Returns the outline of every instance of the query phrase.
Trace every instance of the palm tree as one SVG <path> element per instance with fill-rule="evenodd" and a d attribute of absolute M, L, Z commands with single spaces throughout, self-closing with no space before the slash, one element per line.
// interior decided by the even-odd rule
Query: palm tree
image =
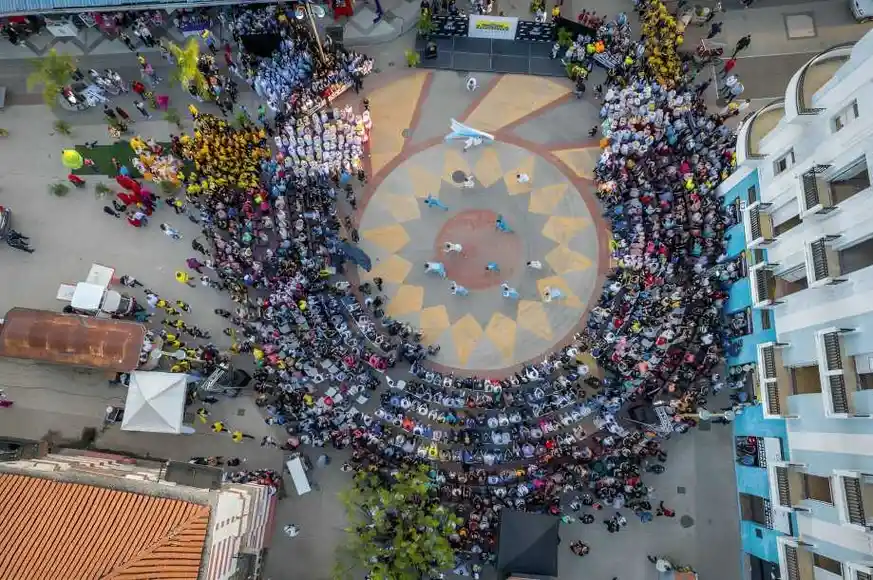
<path fill-rule="evenodd" d="M 183 89 L 187 90 L 193 84 L 198 94 L 202 96 L 208 95 L 208 85 L 204 75 L 197 66 L 200 58 L 200 45 L 195 37 L 190 37 L 183 48 L 174 43 L 169 43 L 168 48 L 176 61 L 176 69 L 171 77 L 181 84 Z"/>
<path fill-rule="evenodd" d="M 33 69 L 27 79 L 28 90 L 32 90 L 36 87 L 41 86 L 44 103 L 51 108 L 56 108 L 58 104 L 58 97 L 63 87 L 70 81 L 70 73 L 76 69 L 76 61 L 72 56 L 58 54 L 55 49 L 51 49 L 47 55 L 33 60 L 32 65 Z"/>

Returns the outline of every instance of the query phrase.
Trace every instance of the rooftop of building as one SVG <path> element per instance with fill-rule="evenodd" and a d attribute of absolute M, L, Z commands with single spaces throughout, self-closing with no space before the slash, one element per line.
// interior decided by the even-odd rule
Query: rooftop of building
<path fill-rule="evenodd" d="M 52 578 L 124 578 L 128 580 L 195 580 L 199 575 L 210 518 L 210 507 L 184 501 L 121 491 L 95 486 L 20 475 L 0 474 L 0 520 L 5 524 L 0 530 L 0 543 L 4 548 L 0 558 L 0 578 L 14 578 L 21 580 Z"/>

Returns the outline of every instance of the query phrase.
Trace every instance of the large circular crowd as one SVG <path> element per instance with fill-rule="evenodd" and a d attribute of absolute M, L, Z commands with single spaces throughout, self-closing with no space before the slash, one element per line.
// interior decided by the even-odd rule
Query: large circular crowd
<path fill-rule="evenodd" d="M 473 573 L 495 557 L 497 513 L 505 507 L 552 514 L 590 524 L 597 507 L 629 508 L 643 521 L 672 514 L 640 479 L 644 472 L 664 471 L 660 436 L 692 427 L 708 393 L 724 385 L 717 371 L 730 344 L 721 313 L 727 286 L 740 275 L 736 262 L 725 260 L 724 232 L 734 219 L 722 211 L 715 188 L 734 168 L 734 135 L 718 116 L 709 115 L 698 91 L 688 85 L 695 65 L 678 50 L 677 34 L 651 34 L 652 23 L 668 17 L 658 0 L 638 6 L 649 31 L 633 42 L 625 14 L 601 25 L 596 37 L 577 37 L 562 56 L 590 72 L 604 51 L 612 57 L 600 110 L 603 151 L 596 168 L 597 192 L 611 226 L 610 253 L 613 266 L 597 303 L 571 344 L 507 378 L 456 378 L 430 369 L 420 331 L 385 315 L 380 280 L 354 287 L 344 277 L 358 235 L 350 211 L 355 202 L 354 182 L 366 182 L 363 162 L 372 123 L 368 109 L 333 108 L 331 100 L 346 88 L 358 89 L 373 63 L 365 56 L 327 46 L 323 57 L 307 29 L 281 7 L 238 11 L 233 20 L 234 39 L 244 45 L 247 36 L 273 34 L 280 38 L 272 57 L 242 53 L 237 70 L 276 114 L 261 112 L 243 129 L 212 116 L 196 113 L 194 135 L 173 139 L 173 152 L 194 168 L 182 180 L 186 188 L 185 209 L 202 227 L 202 237 L 191 244 L 207 261 L 194 263 L 203 284 L 228 290 L 236 305 L 234 311 L 215 311 L 232 322 L 225 333 L 234 338 L 233 352 L 252 356 L 257 400 L 271 422 L 288 431 L 284 447 L 312 446 L 351 450 L 344 468 L 391 471 L 405 465 L 427 464 L 440 496 L 465 519 L 451 537 L 459 573 Z M 635 429 L 626 416 L 627 408 L 657 409 L 656 418 Z M 203 373 L 210 372 L 225 359 L 207 348 Z M 620 531 L 627 521 L 620 514 L 604 522 L 610 531 Z M 575 546 L 574 552 L 584 556 L 588 547 Z M 585 361 L 596 360 L 596 373 Z"/>

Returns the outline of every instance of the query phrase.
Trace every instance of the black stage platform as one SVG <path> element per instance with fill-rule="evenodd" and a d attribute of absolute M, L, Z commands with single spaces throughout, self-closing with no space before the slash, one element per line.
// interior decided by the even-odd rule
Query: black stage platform
<path fill-rule="evenodd" d="M 560 60 L 550 58 L 552 44 L 547 42 L 529 42 L 517 40 L 496 40 L 480 38 L 459 37 L 449 38 L 432 38 L 438 48 L 438 56 L 434 59 L 424 59 L 426 40 L 420 37 L 416 41 L 416 47 L 421 57 L 420 68 L 429 69 L 520 74 L 543 76 L 566 77 L 566 71 Z"/>

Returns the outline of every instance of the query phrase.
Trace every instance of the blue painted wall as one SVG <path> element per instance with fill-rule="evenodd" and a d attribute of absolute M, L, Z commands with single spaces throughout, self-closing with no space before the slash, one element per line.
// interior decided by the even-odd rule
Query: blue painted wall
<path fill-rule="evenodd" d="M 776 437 L 782 441 L 783 458 L 788 459 L 787 430 L 785 421 L 780 419 L 764 419 L 762 406 L 758 405 L 746 409 L 742 414 L 738 415 L 733 423 L 734 436 Z M 781 533 L 748 521 L 740 521 L 742 547 L 744 552 L 773 563 L 778 563 L 778 551 L 776 539 Z M 772 328 L 764 331 L 759 310 L 752 310 L 753 333 L 742 338 L 742 347 L 738 355 L 726 358 L 729 366 L 757 362 L 757 344 L 776 341 L 775 324 L 771 324 Z M 735 462 L 735 468 L 738 492 L 769 499 L 768 471 L 764 468 L 743 466 Z M 751 306 L 752 302 L 748 278 L 737 281 L 731 287 L 724 308 L 724 313 L 731 313 Z M 748 202 L 748 189 L 753 186 L 759 190 L 758 175 L 756 169 L 734 186 L 723 198 L 723 205 L 731 205 L 738 197 Z M 728 230 L 727 256 L 733 258 L 744 252 L 746 243 L 743 226 L 742 221 Z"/>
<path fill-rule="evenodd" d="M 740 527 L 741 541 L 744 552 L 773 563 L 778 563 L 778 550 L 776 538 L 782 535 L 781 533 L 749 521 L 740 521 Z M 757 531 L 759 531 L 762 537 L 758 538 Z"/>
<path fill-rule="evenodd" d="M 742 347 L 737 356 L 727 357 L 727 364 L 731 366 L 755 362 L 757 357 L 756 345 L 765 342 L 771 342 L 776 340 L 775 325 L 771 324 L 772 328 L 768 330 L 763 329 L 760 310 L 753 310 L 752 314 L 753 326 L 753 333 L 742 338 Z M 744 278 L 733 284 L 729 290 L 729 295 L 724 306 L 724 313 L 735 312 L 751 306 L 752 302 L 749 278 Z M 729 206 L 738 198 L 744 200 L 748 203 L 748 189 L 753 186 L 759 191 L 758 174 L 756 169 L 734 186 L 723 198 L 723 206 Z M 727 244 L 727 254 L 729 258 L 736 257 L 745 251 L 746 243 L 743 225 L 741 221 L 726 232 L 730 237 Z"/>
<path fill-rule="evenodd" d="M 736 464 L 737 492 L 769 499 L 769 486 L 768 473 L 765 468 L 748 466 Z"/>
<path fill-rule="evenodd" d="M 763 407 L 759 405 L 745 409 L 743 413 L 736 416 L 733 424 L 735 436 L 742 436 L 777 437 L 783 440 L 783 455 L 787 460 L 787 426 L 785 420 L 781 419 L 764 419 L 763 414 Z"/>

